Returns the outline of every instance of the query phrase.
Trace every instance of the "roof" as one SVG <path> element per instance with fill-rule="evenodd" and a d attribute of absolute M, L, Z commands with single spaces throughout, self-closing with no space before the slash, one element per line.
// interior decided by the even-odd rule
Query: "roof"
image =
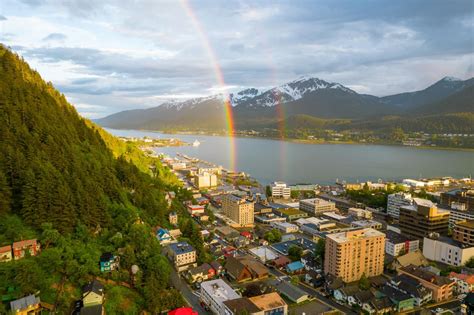
<path fill-rule="evenodd" d="M 225 281 L 221 279 L 207 281 L 201 282 L 201 291 L 207 292 L 216 302 L 221 303 L 225 301 L 240 298 L 240 294 L 239 296 Z"/>
<path fill-rule="evenodd" d="M 28 246 L 32 246 L 37 244 L 37 240 L 35 239 L 32 239 L 28 240 L 23 240 L 18 242 L 14 242 L 12 247 L 15 248 L 22 248 Z"/>
<path fill-rule="evenodd" d="M 288 250 L 291 246 L 296 245 L 306 250 L 314 251 L 316 248 L 317 244 L 307 239 L 303 238 L 298 238 L 296 239 L 287 241 L 273 244 L 270 246 L 280 253 L 284 255 L 288 255 Z"/>
<path fill-rule="evenodd" d="M 241 297 L 243 298 L 232 299 L 234 300 L 228 300 L 223 302 L 226 306 L 228 308 L 234 313 L 232 314 L 250 314 L 255 312 L 259 312 L 260 310 L 250 299 L 246 297 Z"/>
<path fill-rule="evenodd" d="M 206 263 L 205 263 L 201 265 L 190 269 L 189 270 L 188 272 L 193 275 L 196 275 L 202 273 L 206 273 L 206 275 L 211 268 L 212 268 L 210 264 Z"/>
<path fill-rule="evenodd" d="M 217 261 L 213 261 L 209 264 L 216 270 L 222 268 L 222 265 Z"/>
<path fill-rule="evenodd" d="M 402 267 L 400 270 L 410 275 L 423 280 L 434 284 L 435 285 L 440 286 L 447 285 L 452 283 L 454 282 L 447 277 L 439 276 L 431 272 L 426 271 L 418 267 L 413 265 L 408 265 L 410 266 Z"/>
<path fill-rule="evenodd" d="M 381 310 L 392 307 L 392 304 L 389 298 L 385 297 L 378 299 L 374 299 L 370 301 L 370 304 L 377 310 Z"/>
<path fill-rule="evenodd" d="M 469 284 L 472 285 L 474 285 L 474 275 L 472 274 L 460 274 L 453 272 L 452 271 L 449 275 L 449 278 L 452 279 L 454 278 L 460 280 L 464 281 Z"/>
<path fill-rule="evenodd" d="M 100 261 L 103 262 L 107 262 L 113 260 L 114 260 L 115 256 L 111 253 L 109 252 L 105 252 L 107 253 L 103 253 L 100 257 Z"/>
<path fill-rule="evenodd" d="M 377 237 L 385 237 L 385 234 L 381 232 L 371 228 L 363 228 L 365 229 L 360 229 L 358 230 L 335 233 L 327 235 L 327 239 L 328 238 L 338 243 L 343 243 L 356 239 L 362 239 Z"/>
<path fill-rule="evenodd" d="M 32 294 L 32 295 L 27 296 L 10 302 L 10 307 L 12 311 L 18 311 L 27 308 L 32 305 L 40 303 L 40 298 Z"/>
<path fill-rule="evenodd" d="M 96 305 L 84 307 L 83 307 L 80 312 L 81 315 L 101 315 L 103 311 L 102 309 L 102 305 L 100 304 Z"/>
<path fill-rule="evenodd" d="M 287 270 L 290 270 L 288 271 L 292 272 L 303 269 L 304 267 L 303 263 L 300 261 L 296 261 L 291 263 L 286 266 Z"/>
<path fill-rule="evenodd" d="M 227 258 L 225 266 L 229 274 L 237 278 L 244 268 L 247 268 L 252 275 L 252 278 L 257 278 L 262 277 L 268 275 L 268 269 L 261 263 L 254 258 L 250 256 L 246 255 L 247 256 L 229 257 Z"/>
<path fill-rule="evenodd" d="M 423 297 L 430 293 L 430 291 L 426 288 L 416 279 L 409 276 L 405 274 L 401 274 L 392 278 L 392 283 L 396 283 L 397 287 L 411 295 L 411 296 L 424 298 Z"/>
<path fill-rule="evenodd" d="M 286 303 L 277 292 L 273 292 L 272 293 L 264 294 L 257 296 L 252 297 L 248 298 L 261 310 L 264 311 L 268 311 L 277 308 L 283 307 L 287 304 Z"/>
<path fill-rule="evenodd" d="M 474 229 L 474 220 L 466 220 L 462 221 L 459 221 L 455 223 L 455 226 L 459 226 L 467 228 Z"/>
<path fill-rule="evenodd" d="M 420 266 L 424 266 L 428 265 L 428 262 L 421 252 L 420 250 L 415 250 L 417 251 L 414 251 L 398 257 L 395 260 L 403 267 L 410 265 Z"/>
<path fill-rule="evenodd" d="M 177 243 L 173 243 L 169 245 L 169 247 L 174 254 L 177 255 L 188 253 L 195 251 L 193 247 L 189 244 L 186 242 L 179 242 Z"/>
<path fill-rule="evenodd" d="M 266 246 L 259 246 L 249 249 L 249 250 L 252 254 L 256 256 L 261 260 L 265 262 L 268 260 L 273 260 L 277 258 L 278 256 L 276 252 L 270 248 Z"/>
<path fill-rule="evenodd" d="M 344 295 L 349 296 L 354 296 L 358 293 L 362 291 L 361 290 L 358 285 L 359 284 L 355 284 L 353 285 L 349 285 L 340 289 L 340 290 Z"/>
<path fill-rule="evenodd" d="M 393 244 L 397 244 L 404 243 L 408 241 L 413 241 L 414 239 L 407 236 L 403 234 L 395 233 L 397 232 L 390 230 L 385 231 L 387 243 L 388 242 L 389 242 Z"/>
<path fill-rule="evenodd" d="M 291 261 L 290 259 L 285 256 L 279 256 L 278 258 L 274 259 L 273 263 L 278 266 L 282 265 L 286 265 L 290 263 Z"/>
<path fill-rule="evenodd" d="M 278 291 L 282 294 L 288 297 L 290 300 L 295 301 L 299 300 L 300 298 L 308 296 L 306 292 L 299 288 L 286 281 L 280 281 L 275 285 Z"/>
<path fill-rule="evenodd" d="M 386 284 L 383 288 L 382 286 L 381 292 L 388 297 L 393 301 L 399 302 L 404 301 L 410 299 L 412 299 L 412 297 L 407 294 L 400 291 L 387 285 Z"/>
<path fill-rule="evenodd" d="M 183 308 L 178 308 L 168 312 L 168 315 L 198 315 L 198 312 L 193 310 L 191 307 L 181 307 Z"/>
<path fill-rule="evenodd" d="M 98 280 L 94 279 L 94 280 L 83 286 L 82 291 L 83 293 L 92 292 L 96 293 L 97 294 L 103 294 L 103 291 L 104 287 Z"/>
<path fill-rule="evenodd" d="M 365 291 L 361 291 L 355 294 L 355 298 L 362 303 L 365 303 L 371 301 L 374 297 L 373 293 L 369 290 L 363 290 Z"/>
<path fill-rule="evenodd" d="M 11 252 L 12 248 L 12 246 L 11 245 L 7 245 L 7 246 L 0 247 L 0 253 Z"/>

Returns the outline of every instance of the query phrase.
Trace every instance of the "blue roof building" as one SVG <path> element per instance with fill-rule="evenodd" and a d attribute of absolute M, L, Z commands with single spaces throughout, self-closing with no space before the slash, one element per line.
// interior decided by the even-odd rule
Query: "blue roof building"
<path fill-rule="evenodd" d="M 286 266 L 286 271 L 289 273 L 294 273 L 300 271 L 304 269 L 304 266 L 302 262 L 300 261 L 296 261 L 291 263 Z"/>

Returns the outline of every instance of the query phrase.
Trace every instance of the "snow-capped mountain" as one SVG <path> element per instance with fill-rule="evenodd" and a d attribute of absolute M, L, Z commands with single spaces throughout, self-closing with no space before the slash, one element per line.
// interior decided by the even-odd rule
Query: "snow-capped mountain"
<path fill-rule="evenodd" d="M 183 101 L 177 100 L 173 100 L 163 103 L 158 107 L 165 108 L 170 110 L 174 110 L 179 111 L 183 109 L 192 109 L 201 104 L 210 101 L 220 101 L 224 100 L 224 96 L 221 94 L 216 94 L 218 95 L 213 95 L 209 96 L 193 98 L 188 100 Z"/>
<path fill-rule="evenodd" d="M 258 89 L 254 88 L 249 88 L 234 94 L 230 94 L 230 99 L 232 106 L 236 106 L 241 104 L 254 98 L 259 95 L 260 95 L 260 91 Z"/>

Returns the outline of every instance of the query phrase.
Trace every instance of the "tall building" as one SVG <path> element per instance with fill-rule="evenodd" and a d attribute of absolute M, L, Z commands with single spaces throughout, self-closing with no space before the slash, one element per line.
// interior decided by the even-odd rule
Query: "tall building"
<path fill-rule="evenodd" d="M 216 187 L 217 185 L 217 177 L 215 174 L 209 173 L 203 173 L 201 174 L 196 174 L 194 178 L 194 182 L 195 186 L 199 189 L 203 188 L 207 188 Z"/>
<path fill-rule="evenodd" d="M 278 198 L 289 199 L 291 196 L 291 188 L 286 186 L 288 185 L 287 184 L 283 182 L 273 182 L 271 185 L 271 189 L 272 197 L 274 198 Z"/>
<path fill-rule="evenodd" d="M 324 269 L 325 273 L 341 278 L 345 282 L 349 282 L 358 281 L 362 275 L 370 277 L 379 275 L 383 273 L 385 249 L 385 234 L 370 228 L 343 232 L 326 235 L 325 256 Z"/>
<path fill-rule="evenodd" d="M 387 214 L 392 217 L 398 219 L 399 217 L 400 207 L 404 206 L 408 206 L 413 204 L 413 199 L 411 195 L 412 194 L 401 192 L 400 192 L 388 195 L 387 200 Z"/>
<path fill-rule="evenodd" d="M 449 217 L 450 215 L 449 211 L 438 209 L 435 204 L 428 200 L 418 198 L 414 198 L 414 204 L 410 206 L 404 206 L 400 208 L 399 224 L 402 234 L 422 240 L 426 236 L 431 233 L 437 233 L 441 235 L 446 235 L 448 232 Z"/>
<path fill-rule="evenodd" d="M 313 199 L 309 199 L 301 200 L 299 204 L 299 209 L 303 211 L 307 212 L 311 214 L 320 214 L 324 212 L 336 211 L 336 206 L 334 202 L 318 198 L 311 198 Z"/>
<path fill-rule="evenodd" d="M 243 198 L 231 194 L 227 194 L 222 199 L 222 207 L 224 214 L 238 226 L 252 226 L 254 222 L 254 203 L 246 200 L 247 199 Z"/>
<path fill-rule="evenodd" d="M 474 247 L 474 220 L 466 220 L 462 221 L 459 221 L 454 224 L 453 233 L 453 239 L 466 245 Z"/>

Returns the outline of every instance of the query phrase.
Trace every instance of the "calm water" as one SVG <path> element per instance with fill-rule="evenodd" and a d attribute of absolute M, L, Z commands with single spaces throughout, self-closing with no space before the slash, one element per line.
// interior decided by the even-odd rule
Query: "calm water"
<path fill-rule="evenodd" d="M 279 179 L 291 184 L 302 183 L 314 183 L 327 184 L 334 183 L 336 179 L 351 181 L 378 180 L 376 179 L 393 180 L 408 178 L 431 177 L 440 176 L 467 177 L 474 173 L 474 151 L 460 151 L 423 149 L 408 147 L 373 145 L 317 144 L 304 144 L 273 140 L 250 138 L 235 138 L 236 170 L 246 172 L 265 184 Z M 113 135 L 138 137 L 147 136 L 157 138 L 178 138 L 188 142 L 192 142 L 197 139 L 202 143 L 199 147 L 186 146 L 180 147 L 156 148 L 157 152 L 174 156 L 177 152 L 209 161 L 227 168 L 231 167 L 230 148 L 230 142 L 227 137 L 215 136 L 166 134 L 153 132 L 130 130 L 118 130 L 108 129 Z"/>

